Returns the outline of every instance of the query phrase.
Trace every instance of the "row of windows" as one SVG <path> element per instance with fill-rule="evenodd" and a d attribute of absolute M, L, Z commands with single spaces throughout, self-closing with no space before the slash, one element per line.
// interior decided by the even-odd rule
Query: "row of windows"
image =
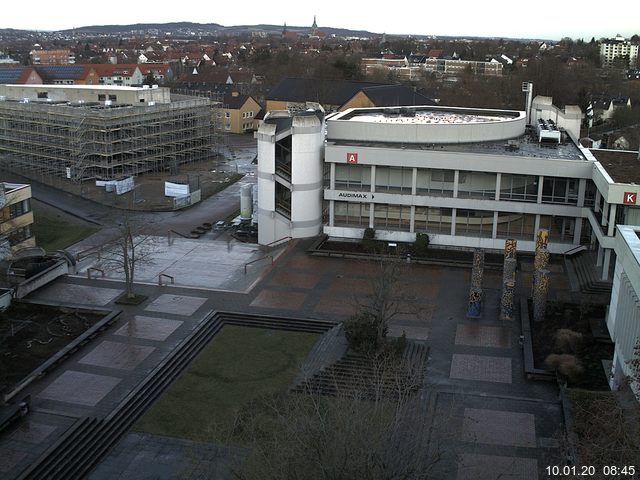
<path fill-rule="evenodd" d="M 242 114 L 242 118 L 253 118 L 254 114 L 253 110 L 248 112 L 243 112 Z"/>
<path fill-rule="evenodd" d="M 31 211 L 30 199 L 27 199 L 5 207 L 1 209 L 1 220 L 6 221 L 10 220 L 25 214 Z"/>
<path fill-rule="evenodd" d="M 458 198 L 473 198 L 496 199 L 497 173 L 492 173 L 460 170 L 458 174 Z M 499 198 L 505 200 L 537 203 L 539 177 L 534 175 L 501 174 Z M 416 177 L 416 194 L 452 197 L 454 192 L 455 171 L 451 170 L 417 168 Z M 375 192 L 412 194 L 413 168 L 399 167 L 375 167 Z M 541 202 L 572 205 L 577 205 L 579 180 L 561 177 L 544 177 Z M 372 168 L 368 166 L 337 164 L 335 168 L 335 190 L 371 191 Z"/>
<path fill-rule="evenodd" d="M 495 213 L 492 211 L 456 209 L 455 228 L 455 235 L 492 238 Z M 497 212 L 496 238 L 511 238 L 531 240 L 535 234 L 536 215 L 506 212 Z M 451 234 L 453 212 L 452 208 L 415 207 L 414 228 L 416 232 Z M 374 204 L 373 221 L 374 228 L 392 230 L 409 231 L 411 224 L 411 207 L 404 205 Z M 364 228 L 369 226 L 371 204 L 334 201 L 334 226 Z M 575 218 L 571 217 L 540 215 L 540 227 L 549 229 L 551 239 L 567 243 L 573 241 Z"/>
<path fill-rule="evenodd" d="M 27 225 L 27 226 L 19 228 L 15 230 L 8 233 L 7 237 L 11 246 L 16 245 L 32 237 L 33 235 L 31 225 Z"/>

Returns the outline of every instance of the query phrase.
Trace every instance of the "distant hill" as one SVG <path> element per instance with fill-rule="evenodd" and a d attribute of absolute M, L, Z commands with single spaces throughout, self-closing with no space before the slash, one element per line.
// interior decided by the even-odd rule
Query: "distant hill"
<path fill-rule="evenodd" d="M 272 25 L 268 24 L 250 25 L 226 26 L 215 23 L 173 22 L 171 23 L 152 23 L 121 25 L 99 25 L 78 27 L 61 31 L 61 33 L 107 34 L 111 35 L 122 34 L 129 34 L 134 31 L 157 30 L 162 33 L 181 34 L 192 32 L 198 34 L 236 34 L 259 31 L 263 31 L 267 33 L 278 33 L 282 31 L 284 25 Z M 368 37 L 379 35 L 371 32 L 359 30 L 353 30 L 342 28 L 321 27 L 320 30 L 330 35 Z M 287 30 L 307 34 L 310 30 L 310 26 L 287 26 Z"/>

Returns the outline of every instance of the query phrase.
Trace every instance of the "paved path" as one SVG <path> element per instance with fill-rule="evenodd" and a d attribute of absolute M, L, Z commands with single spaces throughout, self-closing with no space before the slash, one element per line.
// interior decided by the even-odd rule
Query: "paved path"
<path fill-rule="evenodd" d="M 485 295 L 482 319 L 469 319 L 465 316 L 470 274 L 468 270 L 402 264 L 398 284 L 403 306 L 391 322 L 391 334 L 406 332 L 409 338 L 427 339 L 431 349 L 428 377 L 435 416 L 432 431 L 433 445 L 442 448 L 444 458 L 436 465 L 440 478 L 468 479 L 499 478 L 527 479 L 543 478 L 543 469 L 557 453 L 557 442 L 553 439 L 560 427 L 561 413 L 554 385 L 527 381 L 523 372 L 519 322 L 500 322 L 497 310 L 501 273 L 486 271 L 483 284 Z M 283 254 L 273 267 L 267 266 L 261 273 L 262 280 L 248 292 L 226 292 L 207 289 L 140 285 L 136 289 L 149 297 L 142 305 L 122 308 L 123 314 L 114 326 L 59 367 L 54 373 L 28 389 L 34 399 L 34 410 L 17 428 L 0 437 L 0 475 L 11 478 L 48 446 L 80 415 L 104 416 L 113 409 L 134 386 L 214 309 L 315 318 L 344 319 L 350 315 L 371 291 L 371 278 L 379 273 L 381 267 L 374 263 L 308 256 L 305 251 L 308 242 L 299 242 Z M 124 288 L 119 282 L 65 277 L 33 294 L 34 299 L 73 299 L 77 302 L 120 309 L 112 302 Z M 126 447 L 118 447 L 96 474 L 103 472 L 129 472 L 120 478 L 135 478 L 145 454 L 137 460 L 126 455 Z M 527 271 L 518 274 L 521 289 L 526 290 Z M 562 286 L 562 273 L 556 272 L 557 285 Z M 140 441 L 127 435 L 126 442 Z"/>

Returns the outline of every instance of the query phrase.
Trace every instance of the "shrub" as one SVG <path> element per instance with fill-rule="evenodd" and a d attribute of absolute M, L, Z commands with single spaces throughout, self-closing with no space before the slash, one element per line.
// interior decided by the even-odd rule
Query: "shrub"
<path fill-rule="evenodd" d="M 418 256 L 426 256 L 427 252 L 430 241 L 429 235 L 425 233 L 416 233 L 416 239 L 413 246 L 414 254 Z"/>
<path fill-rule="evenodd" d="M 376 352 L 379 348 L 382 340 L 379 336 L 376 320 L 372 315 L 367 312 L 361 312 L 354 315 L 343 323 L 346 338 L 351 349 L 361 353 L 368 354 Z"/>
<path fill-rule="evenodd" d="M 570 329 L 559 329 L 554 335 L 554 351 L 561 353 L 576 353 L 580 351 L 583 345 L 583 335 Z"/>
<path fill-rule="evenodd" d="M 375 229 L 371 228 L 366 228 L 363 233 L 362 244 L 365 249 L 370 252 L 374 252 L 376 248 L 377 243 L 375 239 L 376 234 Z"/>
<path fill-rule="evenodd" d="M 552 369 L 569 380 L 573 382 L 577 381 L 584 371 L 581 363 L 574 355 L 566 354 L 549 354 L 545 360 L 545 364 L 551 369 Z"/>

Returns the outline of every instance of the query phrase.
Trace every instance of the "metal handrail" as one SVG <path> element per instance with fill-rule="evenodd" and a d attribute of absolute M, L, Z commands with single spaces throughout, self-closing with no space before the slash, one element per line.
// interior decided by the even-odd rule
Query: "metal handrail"
<path fill-rule="evenodd" d="M 587 250 L 587 247 L 583 245 L 578 245 L 580 246 L 574 247 L 564 252 L 563 255 L 565 257 L 568 255 L 581 251 L 583 251 Z"/>
<path fill-rule="evenodd" d="M 274 260 L 272 255 L 267 255 L 262 257 L 261 257 L 245 264 L 244 267 L 244 272 L 246 275 L 247 271 L 247 266 L 248 266 L 257 262 L 264 259 L 269 258 L 271 259 L 271 263 L 273 266 Z"/>
<path fill-rule="evenodd" d="M 91 272 L 93 271 L 100 272 L 102 277 L 106 276 L 104 270 L 99 268 L 93 267 L 89 267 L 87 270 L 87 278 L 90 279 L 91 279 Z"/>
<path fill-rule="evenodd" d="M 272 246 L 273 246 L 278 243 L 285 240 L 292 240 L 292 238 L 291 236 L 287 236 L 271 242 L 263 246 L 267 247 Z"/>

